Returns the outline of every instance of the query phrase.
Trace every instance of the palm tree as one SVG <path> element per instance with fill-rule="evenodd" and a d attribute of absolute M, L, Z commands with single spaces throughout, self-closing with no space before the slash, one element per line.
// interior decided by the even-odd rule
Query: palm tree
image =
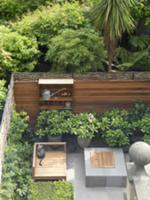
<path fill-rule="evenodd" d="M 134 22 L 134 20 L 131 15 L 130 12 L 131 7 L 133 7 L 135 3 L 135 0 L 100 0 L 100 2 L 93 8 L 91 13 L 92 19 L 95 25 L 98 29 L 103 31 L 105 43 L 107 48 L 108 60 L 109 64 L 108 67 L 108 71 L 112 71 L 112 66 L 114 54 L 118 42 L 124 32 L 130 33 L 134 28 L 135 27 Z"/>

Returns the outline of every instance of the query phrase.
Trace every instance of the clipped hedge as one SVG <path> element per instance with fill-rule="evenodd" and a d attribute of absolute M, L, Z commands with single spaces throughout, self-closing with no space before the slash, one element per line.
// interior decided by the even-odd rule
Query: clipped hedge
<path fill-rule="evenodd" d="M 64 29 L 66 28 L 79 29 L 77 28 L 83 27 L 87 25 L 87 19 L 85 19 L 83 10 L 80 4 L 78 3 L 67 3 L 67 2 L 61 5 L 59 4 L 54 4 L 53 6 L 43 7 L 39 9 L 32 13 L 29 13 L 23 17 L 23 19 L 14 24 L 13 27 L 16 30 L 20 33 L 28 36 L 33 37 L 33 36 L 37 38 L 39 45 L 47 45 L 52 37 L 55 36 Z"/>
<path fill-rule="evenodd" d="M 29 200 L 42 200 L 40 199 L 47 200 L 73 200 L 73 192 L 72 185 L 70 183 L 63 181 L 57 181 L 53 182 L 32 182 L 30 188 Z"/>

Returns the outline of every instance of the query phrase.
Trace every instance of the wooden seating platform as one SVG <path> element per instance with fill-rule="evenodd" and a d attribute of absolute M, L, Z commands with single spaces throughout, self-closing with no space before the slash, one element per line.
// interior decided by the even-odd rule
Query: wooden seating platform
<path fill-rule="evenodd" d="M 58 143 L 50 142 L 45 142 L 41 143 L 36 143 L 34 144 L 33 159 L 33 167 L 32 165 L 33 171 L 33 179 L 38 180 L 57 180 L 66 179 L 66 143 L 62 142 L 56 142 Z M 37 149 L 38 145 L 42 145 L 44 147 L 45 151 L 45 156 L 42 160 L 42 165 L 40 165 L 40 163 L 41 159 L 38 158 L 37 153 Z"/>
<path fill-rule="evenodd" d="M 91 160 L 91 164 L 93 168 L 111 168 L 115 167 L 115 162 L 113 154 L 113 152 L 106 151 L 102 152 L 104 151 L 100 152 L 91 152 L 90 158 Z"/>

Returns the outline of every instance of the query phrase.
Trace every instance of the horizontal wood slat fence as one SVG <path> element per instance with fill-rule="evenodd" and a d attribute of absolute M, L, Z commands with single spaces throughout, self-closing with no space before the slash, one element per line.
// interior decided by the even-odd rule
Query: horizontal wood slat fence
<path fill-rule="evenodd" d="M 31 122 L 34 124 L 37 115 L 40 110 L 40 106 L 39 99 L 40 95 L 38 81 L 39 78 L 67 78 L 74 78 L 73 93 L 73 112 L 79 112 L 92 111 L 101 112 L 105 111 L 114 107 L 123 108 L 131 108 L 133 102 L 137 100 L 141 100 L 146 103 L 150 103 L 150 73 L 124 72 L 120 73 L 90 73 L 81 75 L 75 74 L 69 74 L 65 75 L 61 74 L 39 73 L 31 73 L 15 74 L 15 87 L 14 92 L 16 107 L 18 111 L 23 110 L 27 111 L 30 116 Z"/>

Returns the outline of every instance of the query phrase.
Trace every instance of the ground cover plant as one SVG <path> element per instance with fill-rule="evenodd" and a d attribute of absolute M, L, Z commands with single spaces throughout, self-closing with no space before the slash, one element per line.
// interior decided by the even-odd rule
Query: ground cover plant
<path fill-rule="evenodd" d="M 40 199 L 49 200 L 73 200 L 73 189 L 71 184 L 67 182 L 63 181 L 56 181 L 54 182 L 32 182 L 30 187 L 29 196 L 29 200 L 42 200 Z"/>

